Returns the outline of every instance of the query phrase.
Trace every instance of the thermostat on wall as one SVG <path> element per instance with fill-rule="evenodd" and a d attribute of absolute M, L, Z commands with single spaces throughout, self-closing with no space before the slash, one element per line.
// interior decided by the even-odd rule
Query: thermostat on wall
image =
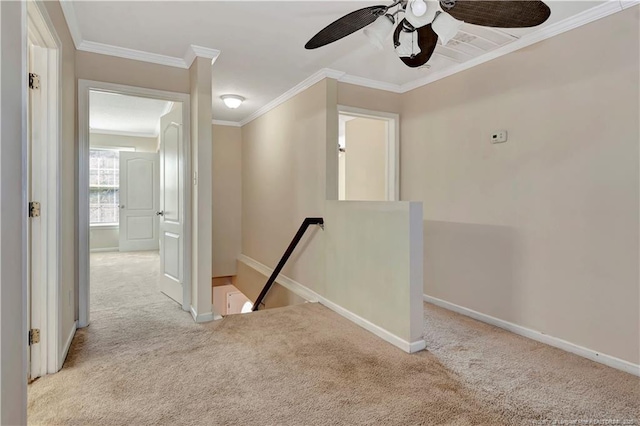
<path fill-rule="evenodd" d="M 506 130 L 503 130 L 492 133 L 491 138 L 491 142 L 495 144 L 496 143 L 502 143 L 507 141 L 507 132 Z"/>

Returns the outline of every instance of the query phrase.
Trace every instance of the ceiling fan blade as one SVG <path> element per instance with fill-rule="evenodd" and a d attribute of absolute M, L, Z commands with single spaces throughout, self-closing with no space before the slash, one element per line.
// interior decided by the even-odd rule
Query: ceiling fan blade
<path fill-rule="evenodd" d="M 431 57 L 436 47 L 438 36 L 433 30 L 430 23 L 429 25 L 424 26 L 417 29 L 418 35 L 418 46 L 422 49 L 420 53 L 413 57 L 399 57 L 407 66 L 414 68 L 424 65 Z M 394 44 L 397 44 L 399 40 L 400 34 L 404 26 L 405 20 L 403 20 L 396 28 L 393 36 Z"/>
<path fill-rule="evenodd" d="M 305 46 L 306 49 L 315 49 L 336 41 L 349 35 L 363 28 L 372 23 L 383 13 L 387 10 L 386 6 L 380 5 L 378 6 L 372 6 L 357 10 L 342 17 L 330 24 L 320 31 L 307 42 Z"/>
<path fill-rule="evenodd" d="M 452 16 L 467 23 L 491 27 L 504 28 L 518 28 L 533 27 L 544 23 L 549 17 L 551 12 L 549 7 L 543 2 L 538 0 L 456 0 L 454 6 L 449 9 L 443 3 L 442 8 Z"/>

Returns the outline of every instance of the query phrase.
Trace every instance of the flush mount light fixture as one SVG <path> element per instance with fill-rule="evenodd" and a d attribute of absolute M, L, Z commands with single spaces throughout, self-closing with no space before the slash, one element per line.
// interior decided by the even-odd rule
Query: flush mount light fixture
<path fill-rule="evenodd" d="M 227 107 L 231 109 L 235 109 L 239 107 L 245 99 L 244 97 L 237 95 L 222 95 L 221 98 Z"/>

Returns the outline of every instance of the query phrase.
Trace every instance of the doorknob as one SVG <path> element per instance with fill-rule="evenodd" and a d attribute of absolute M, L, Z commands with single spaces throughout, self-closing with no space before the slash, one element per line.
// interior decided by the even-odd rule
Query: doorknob
<path fill-rule="evenodd" d="M 164 211 L 157 211 L 156 214 L 158 216 L 164 216 Z"/>
<path fill-rule="evenodd" d="M 125 209 L 125 205 L 120 205 L 120 209 Z"/>

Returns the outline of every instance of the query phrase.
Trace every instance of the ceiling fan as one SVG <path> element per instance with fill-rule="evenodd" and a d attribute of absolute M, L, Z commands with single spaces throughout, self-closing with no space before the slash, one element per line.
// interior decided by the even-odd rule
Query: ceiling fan
<path fill-rule="evenodd" d="M 413 68 L 425 65 L 431 58 L 439 38 L 444 46 L 455 36 L 463 23 L 500 28 L 521 28 L 537 26 L 545 22 L 550 17 L 550 8 L 541 0 L 396 0 L 390 6 L 381 5 L 366 7 L 347 14 L 327 26 L 311 38 L 305 45 L 305 49 L 316 49 L 341 39 L 363 28 L 365 34 L 374 46 L 383 49 L 383 43 L 393 31 L 394 47 L 401 60 L 408 66 Z M 405 15 L 401 20 L 399 14 Z M 394 32 L 393 26 L 398 22 Z"/>

